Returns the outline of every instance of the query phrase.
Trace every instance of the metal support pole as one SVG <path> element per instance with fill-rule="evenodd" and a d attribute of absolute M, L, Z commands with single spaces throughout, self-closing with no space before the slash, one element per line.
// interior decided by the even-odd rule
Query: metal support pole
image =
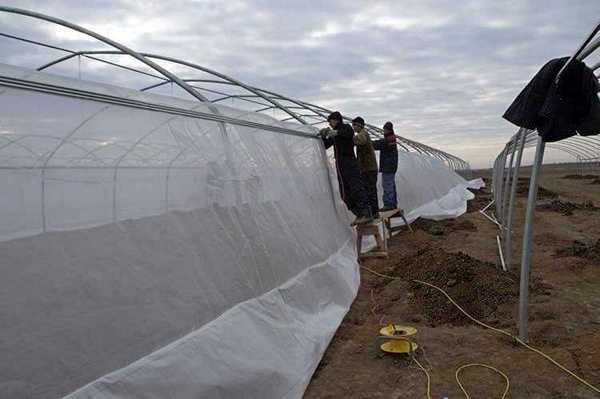
<path fill-rule="evenodd" d="M 509 195 L 509 187 L 512 173 L 514 159 L 519 138 L 517 134 L 511 142 L 509 147 L 510 155 L 505 182 L 503 190 L 503 194 L 502 201 L 503 201 L 502 208 L 502 218 L 503 224 L 506 228 L 507 222 L 507 218 L 508 214 L 507 207 L 507 202 Z"/>
<path fill-rule="evenodd" d="M 498 188 L 497 190 L 498 182 L 498 157 L 501 155 L 498 155 L 494 161 L 493 163 L 492 170 L 492 186 L 491 188 L 493 196 L 494 208 L 491 213 L 495 214 L 498 208 L 497 204 L 496 204 L 498 199 L 497 194 Z"/>
<path fill-rule="evenodd" d="M 505 225 L 504 214 L 505 216 L 504 203 L 504 196 L 505 180 L 507 177 L 508 170 L 507 169 L 507 163 L 509 148 L 507 145 L 502 156 L 501 162 L 502 162 L 500 171 L 501 173 L 499 192 L 500 209 L 497 217 L 503 227 Z"/>
<path fill-rule="evenodd" d="M 517 141 L 516 137 L 507 144 L 504 160 L 505 163 L 509 152 L 510 152 L 510 156 L 506 171 L 506 176 L 502 185 L 502 189 L 500 195 L 500 199 L 502 203 L 499 212 L 500 222 L 501 222 L 499 235 L 497 235 L 497 244 L 503 270 L 507 271 L 503 252 L 505 249 L 502 244 L 502 240 L 501 238 L 503 230 L 506 229 L 507 206 L 508 192 L 510 181 L 511 171 L 513 164 Z"/>
<path fill-rule="evenodd" d="M 514 206 L 515 204 L 516 190 L 518 185 L 518 181 L 521 163 L 528 130 L 521 128 L 519 132 L 517 154 L 517 157 L 512 175 L 512 184 L 510 190 L 510 196 L 508 204 L 508 208 L 505 235 L 505 262 L 507 270 L 510 269 L 512 257 L 512 226 Z"/>
<path fill-rule="evenodd" d="M 538 179 L 543 160 L 545 145 L 542 137 L 538 136 L 538 140 L 536 148 L 535 160 L 532 168 L 524 229 L 520 279 L 519 316 L 519 338 L 524 342 L 528 342 L 528 316 L 529 288 L 531 244 L 533 228 L 533 221 L 535 212 L 538 187 Z"/>
<path fill-rule="evenodd" d="M 498 156 L 494 167 L 495 169 L 494 188 L 495 210 L 495 217 L 501 224 L 503 223 L 502 216 L 502 193 L 504 174 L 504 170 L 506 162 L 505 153 L 506 155 L 506 146 Z"/>

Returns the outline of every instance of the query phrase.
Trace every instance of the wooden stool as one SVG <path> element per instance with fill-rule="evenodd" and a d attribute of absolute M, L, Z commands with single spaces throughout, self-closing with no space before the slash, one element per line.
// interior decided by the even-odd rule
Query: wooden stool
<path fill-rule="evenodd" d="M 395 227 L 391 227 L 391 219 L 394 218 L 401 217 L 411 233 L 413 232 L 412 228 L 405 217 L 404 213 L 402 209 L 396 209 L 384 212 L 381 212 L 380 215 L 384 223 L 384 236 L 387 229 L 387 237 L 392 239 L 392 233 L 401 229 L 403 226 Z"/>
<path fill-rule="evenodd" d="M 356 225 L 357 239 L 357 243 L 356 243 L 358 255 L 359 260 L 366 258 L 385 258 L 388 256 L 387 249 L 387 241 L 384 232 L 383 239 L 380 232 L 378 224 L 372 223 L 374 224 L 366 224 Z M 366 253 L 362 253 L 362 241 L 364 236 L 374 236 L 378 247 L 374 250 Z"/>

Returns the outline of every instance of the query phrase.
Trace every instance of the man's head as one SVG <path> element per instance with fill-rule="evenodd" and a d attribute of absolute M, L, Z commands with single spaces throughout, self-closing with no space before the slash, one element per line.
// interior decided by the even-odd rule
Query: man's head
<path fill-rule="evenodd" d="M 365 123 L 363 118 L 359 116 L 359 117 L 354 118 L 352 122 L 352 125 L 354 132 L 358 133 L 359 132 L 364 128 Z"/>
<path fill-rule="evenodd" d="M 384 134 L 393 134 L 394 132 L 393 126 L 392 122 L 388 121 L 383 126 Z"/>
<path fill-rule="evenodd" d="M 329 124 L 332 129 L 337 129 L 342 123 L 342 115 L 337 110 L 329 115 L 327 121 L 328 119 Z"/>
<path fill-rule="evenodd" d="M 384 134 L 384 138 L 387 144 L 391 146 L 395 146 L 396 144 L 396 136 L 394 132 L 393 125 L 392 123 L 388 121 L 384 124 L 383 128 Z"/>

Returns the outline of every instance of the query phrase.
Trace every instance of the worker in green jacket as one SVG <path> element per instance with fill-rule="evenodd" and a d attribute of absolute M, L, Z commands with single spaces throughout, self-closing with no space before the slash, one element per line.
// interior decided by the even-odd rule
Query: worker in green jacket
<path fill-rule="evenodd" d="M 359 116 L 352 120 L 352 127 L 355 133 L 353 139 L 356 146 L 356 151 L 362 180 L 366 190 L 372 217 L 377 219 L 379 216 L 378 195 L 377 190 L 378 168 L 375 152 L 363 118 Z"/>

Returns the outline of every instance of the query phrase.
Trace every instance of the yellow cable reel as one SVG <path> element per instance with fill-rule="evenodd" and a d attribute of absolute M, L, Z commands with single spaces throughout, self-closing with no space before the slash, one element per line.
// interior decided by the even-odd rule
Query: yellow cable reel
<path fill-rule="evenodd" d="M 380 349 L 385 352 L 399 354 L 409 354 L 414 352 L 418 348 L 418 344 L 412 341 L 411 337 L 417 333 L 417 329 L 413 327 L 394 324 L 391 324 L 380 329 L 380 339 L 385 340 L 380 346 Z"/>

